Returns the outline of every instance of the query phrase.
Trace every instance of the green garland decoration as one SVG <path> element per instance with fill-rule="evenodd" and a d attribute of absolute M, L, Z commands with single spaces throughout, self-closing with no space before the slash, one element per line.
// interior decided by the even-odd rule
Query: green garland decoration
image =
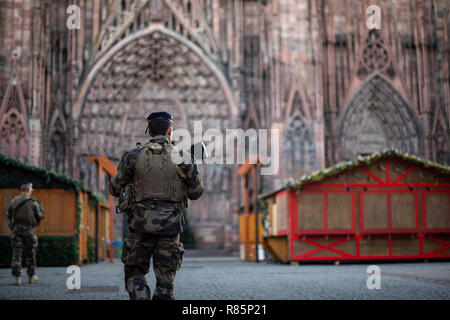
<path fill-rule="evenodd" d="M 334 176 L 343 171 L 357 167 L 361 165 L 370 165 L 381 159 L 391 158 L 392 157 L 404 160 L 423 166 L 423 167 L 433 169 L 444 175 L 450 175 L 450 166 L 442 165 L 436 162 L 428 161 L 416 156 L 393 149 L 383 149 L 382 151 L 374 153 L 368 156 L 360 156 L 355 160 L 343 161 L 338 163 L 331 167 L 320 170 L 314 171 L 308 174 L 305 174 L 297 180 L 290 178 L 279 191 L 291 188 L 299 188 L 303 185 L 308 183 L 320 181 L 328 177 Z"/>
<path fill-rule="evenodd" d="M 93 191 L 93 192 L 88 194 L 88 204 L 91 209 L 95 208 L 98 204 L 100 202 L 108 202 L 108 201 L 103 194 L 98 191 Z"/>
<path fill-rule="evenodd" d="M 95 248 L 94 239 L 88 235 L 87 238 L 87 262 L 95 262 Z"/>
<path fill-rule="evenodd" d="M 83 183 L 82 181 L 72 178 L 64 174 L 60 174 L 49 171 L 42 168 L 35 167 L 12 158 L 7 157 L 0 153 L 0 188 L 19 188 L 21 183 L 25 181 L 29 181 L 32 182 L 35 189 L 58 188 L 66 190 L 70 189 L 75 190 L 80 190 Z"/>

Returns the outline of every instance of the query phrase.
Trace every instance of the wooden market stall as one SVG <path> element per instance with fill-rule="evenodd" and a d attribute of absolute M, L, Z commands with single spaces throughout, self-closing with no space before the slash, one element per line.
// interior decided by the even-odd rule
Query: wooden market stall
<path fill-rule="evenodd" d="M 112 233 L 109 232 L 110 216 L 111 214 L 109 204 L 104 195 L 98 192 L 82 192 L 81 196 L 83 208 L 82 214 L 80 216 L 80 233 L 79 238 L 80 242 L 79 249 L 79 259 L 83 262 L 98 262 L 109 258 L 111 262 L 113 258 L 108 243 Z"/>
<path fill-rule="evenodd" d="M 97 217 L 97 229 L 95 229 L 96 235 L 93 239 L 96 239 L 96 261 L 103 260 L 108 258 L 112 263 L 113 259 L 113 248 L 112 243 L 114 240 L 113 219 L 114 213 L 115 215 L 114 198 L 108 193 L 108 184 L 111 179 L 117 172 L 116 168 L 108 158 L 104 156 L 92 156 L 88 158 L 96 164 L 97 172 L 97 187 L 99 199 L 95 206 L 95 210 Z"/>
<path fill-rule="evenodd" d="M 11 199 L 20 194 L 18 188 L 22 182 L 29 181 L 33 183 L 33 192 L 32 197 L 43 203 L 45 218 L 36 230 L 39 238 L 39 243 L 37 251 L 37 265 L 63 265 L 80 264 L 88 261 L 93 262 L 108 258 L 112 259 L 112 253 L 111 246 L 107 244 L 112 242 L 111 221 L 113 210 L 113 204 L 112 199 L 104 196 L 109 176 L 102 173 L 115 174 L 115 167 L 113 171 L 110 166 L 106 167 L 97 165 L 101 173 L 98 178 L 104 180 L 99 185 L 99 190 L 103 190 L 103 193 L 96 191 L 92 192 L 84 190 L 81 182 L 65 175 L 58 174 L 39 168 L 28 165 L 0 154 L 0 265 L 9 266 L 11 259 L 10 231 L 5 213 Z"/>
<path fill-rule="evenodd" d="M 306 175 L 278 190 L 260 197 L 267 205 L 267 218 L 268 222 L 264 242 L 274 259 L 280 262 L 299 261 L 341 261 L 450 258 L 450 167 L 444 166 L 393 150 L 386 150 L 364 157 L 360 157 L 355 161 L 341 162 L 332 167 Z"/>
<path fill-rule="evenodd" d="M 262 212 L 258 209 L 258 199 L 257 199 L 259 187 L 259 171 L 260 161 L 253 161 L 254 164 L 247 160 L 245 164 L 240 167 L 238 174 L 242 176 L 244 180 L 244 205 L 239 212 L 239 219 L 238 223 L 239 227 L 239 250 L 240 260 L 245 261 L 257 262 L 265 259 L 263 248 L 263 238 L 264 230 L 263 225 L 261 222 L 263 216 Z"/>
<path fill-rule="evenodd" d="M 79 263 L 79 234 L 80 218 L 82 214 L 81 189 L 81 182 L 64 175 L 53 173 L 40 168 L 34 167 L 4 156 L 0 154 L 0 265 L 9 265 L 11 260 L 11 250 L 10 239 L 11 231 L 8 226 L 8 222 L 5 214 L 11 199 L 20 194 L 19 187 L 22 182 L 29 181 L 33 183 L 33 192 L 32 197 L 43 203 L 44 210 L 46 215 L 40 226 L 36 229 L 39 240 L 37 252 L 37 265 L 69 265 Z"/>

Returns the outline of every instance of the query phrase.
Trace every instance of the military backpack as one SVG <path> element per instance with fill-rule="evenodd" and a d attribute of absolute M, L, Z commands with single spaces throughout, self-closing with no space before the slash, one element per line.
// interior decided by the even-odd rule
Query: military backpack
<path fill-rule="evenodd" d="M 151 141 L 143 146 L 138 156 L 136 161 L 133 185 L 132 191 L 124 191 L 126 195 L 131 192 L 136 203 L 136 205 L 130 227 L 139 232 L 158 235 L 172 235 L 180 232 L 182 227 L 182 215 L 181 211 L 187 198 L 187 188 L 183 182 L 182 173 L 178 167 L 173 162 L 171 156 L 173 147 L 170 143 L 164 146 L 155 141 Z"/>

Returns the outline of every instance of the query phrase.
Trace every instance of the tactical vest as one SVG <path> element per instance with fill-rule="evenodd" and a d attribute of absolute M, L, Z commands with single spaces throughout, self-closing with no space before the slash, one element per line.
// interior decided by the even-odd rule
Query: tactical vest
<path fill-rule="evenodd" d="M 175 165 L 172 161 L 171 154 L 173 146 L 169 144 L 164 147 L 155 141 L 151 141 L 144 145 L 137 158 L 134 177 L 134 188 L 135 198 L 137 202 L 144 200 L 152 200 L 163 201 L 180 202 L 184 201 L 187 194 L 187 189 L 178 173 Z"/>

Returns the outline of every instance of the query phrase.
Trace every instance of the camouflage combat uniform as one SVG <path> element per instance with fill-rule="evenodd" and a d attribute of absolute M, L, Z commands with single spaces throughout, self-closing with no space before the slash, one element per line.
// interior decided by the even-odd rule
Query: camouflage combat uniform
<path fill-rule="evenodd" d="M 8 219 L 10 228 L 13 232 L 11 237 L 12 253 L 12 259 L 11 266 L 13 276 L 18 277 L 22 275 L 22 251 L 25 250 L 27 273 L 29 277 L 33 276 L 35 274 L 36 264 L 36 250 L 38 243 L 38 239 L 35 232 L 36 227 L 44 217 L 44 212 L 41 205 L 37 201 L 26 194 L 22 194 L 12 199 L 12 200 L 7 210 L 6 215 Z"/>
<path fill-rule="evenodd" d="M 149 272 L 150 262 L 153 255 L 153 266 L 156 278 L 156 288 L 153 295 L 153 299 L 173 299 L 173 283 L 176 271 L 180 268 L 184 251 L 180 238 L 180 233 L 182 229 L 182 211 L 187 205 L 188 198 L 192 200 L 198 199 L 203 191 L 203 184 L 199 176 L 197 167 L 191 163 L 178 165 L 178 168 L 183 171 L 179 174 L 184 175 L 183 188 L 186 196 L 184 201 L 158 201 L 144 198 L 145 190 L 141 190 L 136 186 L 137 172 L 146 172 L 135 169 L 139 166 L 138 158 L 141 153 L 149 152 L 147 148 L 139 147 L 124 154 L 118 166 L 118 172 L 109 185 L 109 191 L 114 197 L 119 197 L 127 185 L 133 184 L 133 202 L 130 209 L 124 212 L 128 215 L 129 233 L 123 244 L 122 257 L 125 274 L 125 286 L 131 299 L 150 299 L 150 289 L 146 284 L 145 275 Z M 157 136 L 150 139 L 149 143 L 159 145 L 170 150 L 172 146 L 165 136 Z M 166 184 L 169 191 L 173 189 L 171 185 L 172 181 L 162 181 L 154 178 L 151 183 Z M 161 164 L 156 170 L 164 171 Z M 177 176 L 172 179 L 165 180 L 176 180 Z"/>

